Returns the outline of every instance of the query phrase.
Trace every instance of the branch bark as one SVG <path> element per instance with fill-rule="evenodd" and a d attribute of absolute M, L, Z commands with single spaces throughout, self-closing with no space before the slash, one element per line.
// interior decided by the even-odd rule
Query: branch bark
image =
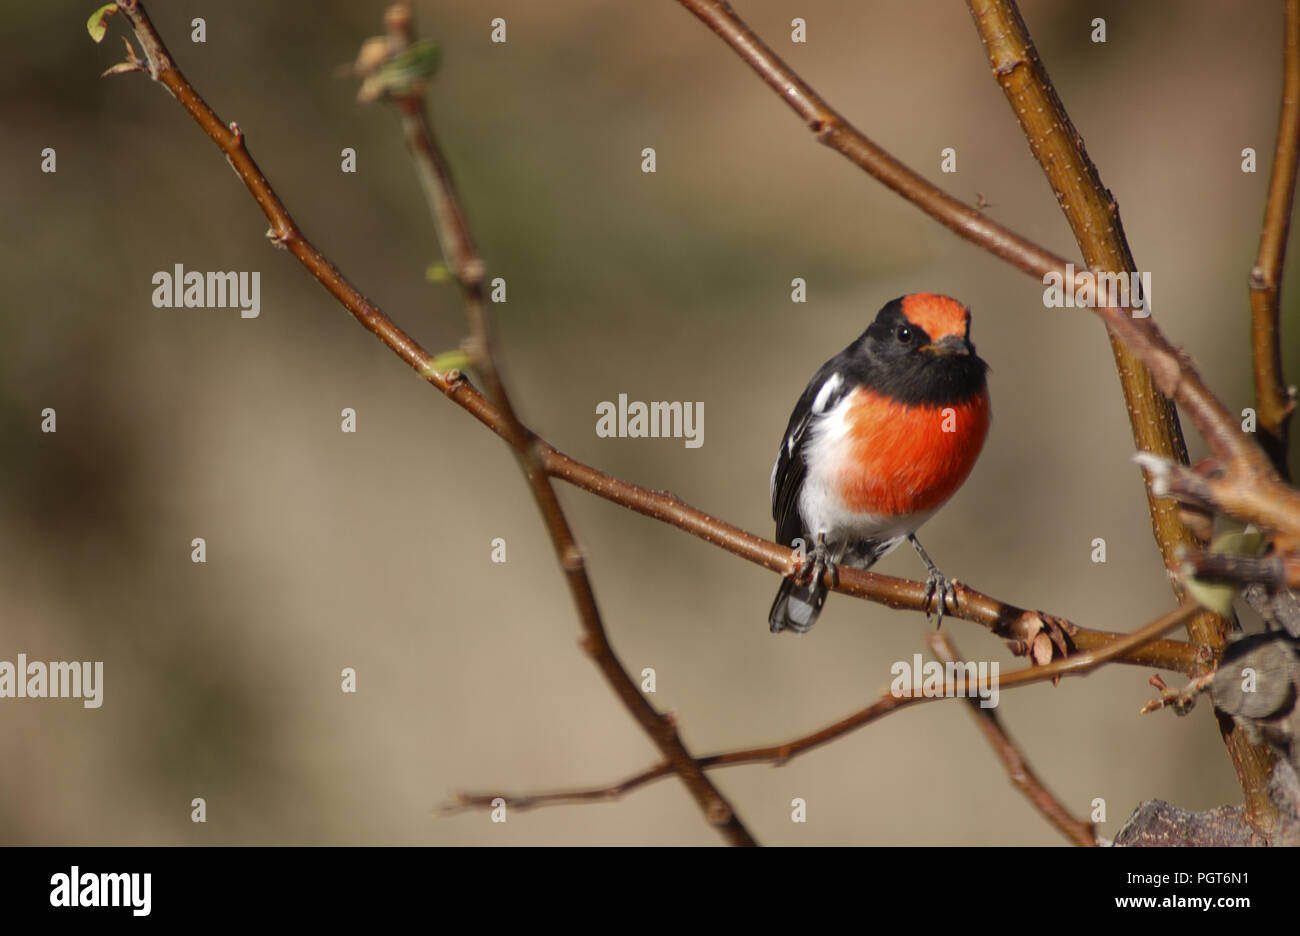
<path fill-rule="evenodd" d="M 819 730 L 775 745 L 722 752 L 701 757 L 698 762 L 702 768 L 709 769 L 760 763 L 782 766 L 794 758 L 831 742 L 905 707 L 941 698 L 960 698 L 976 694 L 964 680 L 946 683 L 941 696 L 883 694 L 878 701 Z M 1100 649 L 1041 666 L 1019 670 L 998 681 L 999 691 L 1069 676 L 1081 676 L 1124 654 L 1134 652 L 1172 630 L 1184 626 L 1197 611 L 1195 604 L 1184 604 L 1138 630 Z M 664 762 L 629 776 L 614 784 L 600 787 L 509 795 L 494 792 L 462 793 L 438 810 L 443 815 L 490 807 L 493 799 L 503 797 L 516 811 L 546 806 L 611 800 L 671 774 L 672 766 Z"/>
<path fill-rule="evenodd" d="M 697 764 L 679 736 L 675 721 L 657 711 L 645 698 L 611 646 L 581 551 L 546 470 L 536 436 L 520 422 L 501 377 L 483 285 L 486 266 L 478 251 L 451 170 L 434 133 L 422 94 L 410 94 L 394 99 L 421 184 L 431 207 L 443 256 L 457 278 L 466 307 L 471 336 L 471 357 L 500 415 L 501 433 L 512 447 L 543 518 L 575 604 L 584 634 L 582 645 L 617 696 L 682 781 L 711 825 L 732 845 L 752 846 L 757 844 L 736 811 Z M 400 53 L 414 40 L 409 6 L 397 4 L 389 9 L 384 19 L 393 50 Z"/>
<path fill-rule="evenodd" d="M 1283 89 L 1273 163 L 1257 260 L 1249 278 L 1252 313 L 1252 345 L 1259 435 L 1277 470 L 1285 478 L 1290 477 L 1287 463 L 1290 417 L 1296 405 L 1294 389 L 1285 384 L 1280 347 L 1280 291 L 1297 176 L 1297 161 L 1300 156 L 1300 0 L 1286 0 L 1284 32 Z"/>
<path fill-rule="evenodd" d="M 967 0 L 996 78 L 1014 111 L 1034 155 L 1050 183 L 1090 269 L 1123 273 L 1137 270 L 1124 232 L 1116 201 L 1103 184 L 1038 55 L 1015 0 Z M 1187 453 L 1173 400 L 1162 391 L 1138 352 L 1111 329 L 1110 337 L 1137 449 L 1177 464 L 1187 464 Z M 1243 792 L 1250 821 L 1266 833 L 1276 822 L 1276 810 L 1267 793 L 1274 756 L 1265 745 L 1251 744 L 1242 730 L 1224 720 L 1218 722 Z M 1183 598 L 1184 586 L 1176 573 L 1181 553 L 1203 546 L 1182 522 L 1176 503 L 1158 497 L 1152 483 L 1146 485 L 1153 530 L 1177 595 Z M 1206 611 L 1189 621 L 1188 632 L 1193 641 L 1220 652 L 1236 622 Z M 1247 457 L 1247 446 L 1236 440 L 1225 410 L 1206 390 L 1202 404 L 1218 410 L 1217 432 L 1228 435 L 1233 450 Z"/>
<path fill-rule="evenodd" d="M 1026 758 L 1006 731 L 994 709 L 982 707 L 978 699 L 968 698 L 966 703 L 982 733 L 1004 765 L 1013 784 L 1046 819 L 1072 843 L 1085 847 L 1095 847 L 1097 843 L 1093 824 L 1079 820 L 1050 792 L 1029 765 Z M 962 658 L 946 634 L 939 630 L 927 635 L 926 640 L 936 657 L 943 663 L 958 663 Z"/>

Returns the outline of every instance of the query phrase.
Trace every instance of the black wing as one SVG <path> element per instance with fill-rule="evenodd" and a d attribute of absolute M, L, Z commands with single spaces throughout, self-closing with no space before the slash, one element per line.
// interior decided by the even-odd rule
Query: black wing
<path fill-rule="evenodd" d="M 824 415 L 832 409 L 850 392 L 855 384 L 846 373 L 846 353 L 841 353 L 821 367 L 806 387 L 791 415 L 771 476 L 770 493 L 778 543 L 789 546 L 806 532 L 798 508 L 798 501 L 806 470 L 803 450 L 812 430 Z"/>

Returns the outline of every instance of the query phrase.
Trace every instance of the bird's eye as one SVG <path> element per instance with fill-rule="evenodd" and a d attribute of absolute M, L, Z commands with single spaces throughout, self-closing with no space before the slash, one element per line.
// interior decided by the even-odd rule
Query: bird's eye
<path fill-rule="evenodd" d="M 904 325 L 905 326 L 899 326 L 896 331 L 896 336 L 899 341 L 903 343 L 907 343 L 911 341 L 913 332 L 908 326 Z"/>

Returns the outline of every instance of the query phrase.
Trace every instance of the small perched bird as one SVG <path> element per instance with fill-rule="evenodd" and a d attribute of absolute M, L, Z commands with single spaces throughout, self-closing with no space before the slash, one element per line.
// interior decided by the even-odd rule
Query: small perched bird
<path fill-rule="evenodd" d="M 928 567 L 926 599 L 939 594 L 939 624 L 953 589 L 915 538 L 915 531 L 955 492 L 969 474 L 983 446 L 991 418 L 985 364 L 970 342 L 970 314 L 964 305 L 949 297 L 932 294 L 912 294 L 888 302 L 863 334 L 816 372 L 794 408 L 771 475 L 770 493 L 778 543 L 804 549 L 812 559 L 811 578 L 784 579 L 769 614 L 771 631 L 807 631 L 819 616 L 827 593 L 823 574 L 832 563 L 866 569 L 907 538 Z"/>

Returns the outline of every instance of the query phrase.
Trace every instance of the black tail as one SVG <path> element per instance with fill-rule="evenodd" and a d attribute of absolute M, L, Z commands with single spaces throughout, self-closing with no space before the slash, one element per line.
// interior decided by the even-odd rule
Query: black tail
<path fill-rule="evenodd" d="M 787 629 L 802 633 L 810 629 L 821 612 L 827 593 L 822 576 L 816 575 L 808 584 L 797 584 L 789 579 L 783 580 L 769 614 L 770 629 L 773 634 Z"/>

